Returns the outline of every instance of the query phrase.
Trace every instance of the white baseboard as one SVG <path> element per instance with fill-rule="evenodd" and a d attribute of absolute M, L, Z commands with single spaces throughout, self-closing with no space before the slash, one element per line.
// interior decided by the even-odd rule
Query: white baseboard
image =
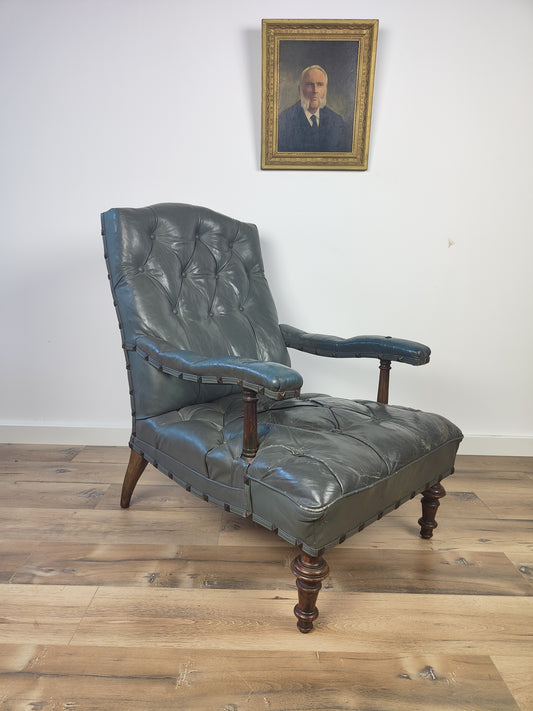
<path fill-rule="evenodd" d="M 127 428 L 112 428 L 33 426 L 0 425 L 0 443 L 30 444 L 71 445 L 114 446 L 128 446 L 131 430 Z M 474 435 L 466 436 L 459 449 L 459 454 L 466 455 L 505 456 L 533 456 L 533 437 L 520 437 L 491 435 L 484 436 Z"/>
<path fill-rule="evenodd" d="M 0 443 L 27 444 L 74 445 L 115 446 L 127 446 L 131 435 L 131 428 L 105 428 L 56 426 L 30 426 L 0 425 Z"/>
<path fill-rule="evenodd" d="M 517 436 L 502 436 L 494 435 L 490 436 L 466 435 L 459 449 L 459 454 L 466 455 L 507 456 L 526 456 L 533 457 L 533 437 Z"/>

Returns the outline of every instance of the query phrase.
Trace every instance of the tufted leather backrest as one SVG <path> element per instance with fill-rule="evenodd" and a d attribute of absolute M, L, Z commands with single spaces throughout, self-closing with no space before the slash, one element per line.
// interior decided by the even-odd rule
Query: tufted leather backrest
<path fill-rule="evenodd" d="M 208 356 L 238 356 L 290 364 L 289 356 L 279 329 L 277 314 L 264 273 L 257 228 L 201 207 L 182 204 L 161 204 L 139 209 L 126 208 L 112 209 L 102 215 L 102 229 L 108 269 L 129 370 L 134 417 L 143 418 L 178 409 L 186 405 L 213 400 L 234 391 L 232 386 L 203 385 L 181 381 L 159 371 L 144 361 L 133 349 L 138 336 L 156 337 L 167 341 L 177 348 L 196 352 Z"/>

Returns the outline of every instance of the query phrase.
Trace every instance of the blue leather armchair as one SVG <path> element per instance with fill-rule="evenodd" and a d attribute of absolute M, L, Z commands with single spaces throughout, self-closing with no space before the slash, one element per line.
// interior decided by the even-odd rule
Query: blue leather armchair
<path fill-rule="evenodd" d="M 316 598 L 329 569 L 322 554 L 417 494 L 422 492 L 421 536 L 430 538 L 436 525 L 435 512 L 444 493 L 441 480 L 453 472 L 455 455 L 463 434 L 444 417 L 388 404 L 388 382 L 391 360 L 419 366 L 429 361 L 430 349 L 422 344 L 387 337 L 367 336 L 346 339 L 304 332 L 280 323 L 264 273 L 257 228 L 204 208 L 182 204 L 161 204 L 138 209 L 112 209 L 101 216 L 109 278 L 120 326 L 129 379 L 132 414 L 131 453 L 122 491 L 121 505 L 127 509 L 136 483 L 149 462 L 194 494 L 267 527 L 299 549 L 292 565 L 300 595 L 295 610 L 299 630 L 309 633 L 318 614 Z M 287 346 L 326 357 L 378 358 L 380 373 L 377 401 L 351 400 L 316 394 L 301 394 L 302 376 L 291 368 Z"/>

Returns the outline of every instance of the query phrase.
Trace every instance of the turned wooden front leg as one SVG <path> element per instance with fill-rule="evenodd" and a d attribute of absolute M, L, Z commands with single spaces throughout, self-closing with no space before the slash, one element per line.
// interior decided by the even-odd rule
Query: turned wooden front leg
<path fill-rule="evenodd" d="M 325 560 L 321 557 L 314 557 L 302 552 L 292 561 L 291 569 L 297 579 L 296 582 L 298 590 L 298 603 L 294 609 L 294 613 L 297 618 L 297 626 L 300 632 L 307 633 L 313 629 L 313 621 L 318 617 L 319 613 L 316 604 L 317 597 L 322 586 L 322 582 L 329 574 L 329 567 Z"/>
<path fill-rule="evenodd" d="M 428 489 L 424 491 L 421 501 L 422 505 L 422 516 L 418 521 L 421 528 L 420 533 L 421 537 L 425 539 L 429 539 L 433 536 L 433 531 L 438 525 L 435 519 L 438 508 L 440 504 L 439 499 L 446 495 L 446 491 L 442 485 L 439 483 L 432 486 Z"/>

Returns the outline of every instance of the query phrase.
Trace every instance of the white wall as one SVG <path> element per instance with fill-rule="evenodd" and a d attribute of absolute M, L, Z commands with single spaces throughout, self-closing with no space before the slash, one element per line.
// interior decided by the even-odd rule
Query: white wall
<path fill-rule="evenodd" d="M 94 428 L 93 441 L 107 441 L 102 428 L 119 428 L 110 440 L 127 442 L 129 403 L 119 335 L 107 282 L 99 229 L 99 212 L 114 206 L 140 206 L 163 201 L 199 203 L 258 225 L 264 241 L 265 261 L 281 319 L 306 329 L 346 336 L 365 333 L 391 334 L 428 343 L 434 351 L 429 367 L 393 366 L 391 400 L 447 414 L 471 437 L 494 436 L 517 453 L 533 453 L 531 354 L 533 350 L 532 305 L 533 11 L 531 0 L 332 0 L 325 6 L 321 0 L 0 0 L 0 52 L 2 136 L 1 191 L 3 202 L 1 233 L 3 262 L 0 303 L 2 323 L 0 423 L 3 439 L 40 438 L 35 426 Z M 368 172 L 260 171 L 261 17 L 379 18 L 380 24 Z M 377 363 L 321 360 L 295 353 L 292 364 L 304 373 L 306 389 L 363 398 L 376 396 Z M 470 439 L 470 451 L 488 452 L 482 440 Z M 42 429 L 41 439 L 63 437 L 54 430 Z M 90 441 L 90 430 L 76 430 L 78 437 Z"/>

